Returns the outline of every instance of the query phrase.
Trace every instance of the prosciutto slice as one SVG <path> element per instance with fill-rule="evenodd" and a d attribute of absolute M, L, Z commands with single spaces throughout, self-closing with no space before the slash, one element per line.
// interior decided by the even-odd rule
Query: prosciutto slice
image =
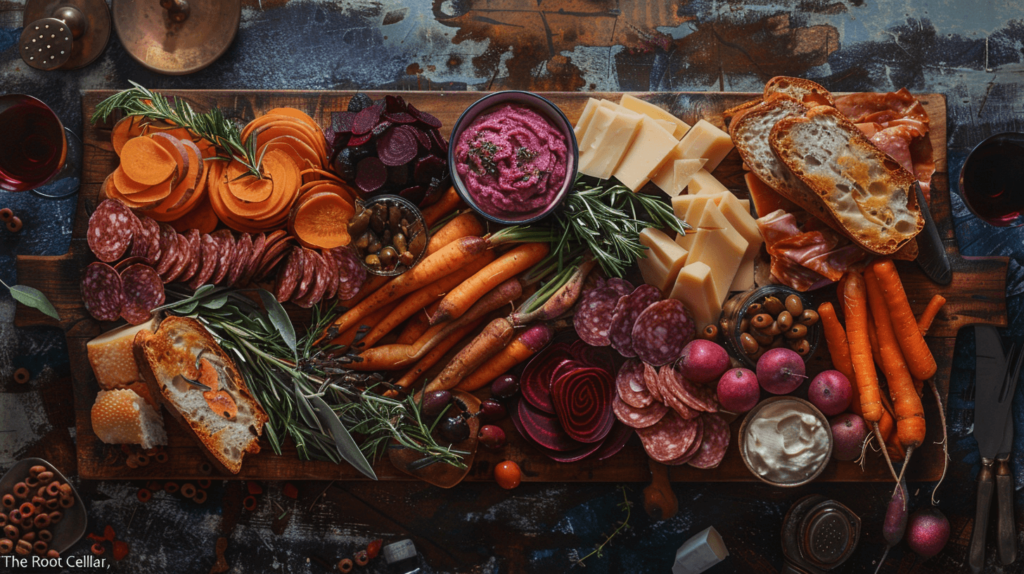
<path fill-rule="evenodd" d="M 771 259 L 771 272 L 776 280 L 800 291 L 812 290 L 838 280 L 847 271 L 866 258 L 866 253 L 848 239 L 824 225 L 817 225 L 817 220 L 811 218 L 801 226 L 795 214 L 778 210 L 756 220 Z"/>

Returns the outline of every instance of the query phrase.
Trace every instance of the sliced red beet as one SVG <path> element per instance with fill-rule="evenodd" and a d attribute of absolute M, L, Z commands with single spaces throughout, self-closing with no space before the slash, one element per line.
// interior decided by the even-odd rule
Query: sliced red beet
<path fill-rule="evenodd" d="M 415 134 L 417 141 L 421 148 L 425 151 L 430 151 L 432 145 L 432 141 L 427 131 L 420 127 L 413 126 Z"/>
<path fill-rule="evenodd" d="M 384 120 L 378 123 L 371 132 L 373 137 L 379 137 L 383 135 L 389 128 L 393 126 L 392 122 Z"/>
<path fill-rule="evenodd" d="M 405 112 L 398 112 L 396 113 L 386 113 L 382 115 L 384 119 L 396 124 L 414 124 L 417 120 L 409 114 Z"/>
<path fill-rule="evenodd" d="M 376 147 L 378 156 L 385 165 L 392 166 L 404 165 L 416 157 L 417 149 L 417 143 L 413 128 L 404 125 L 395 127 L 384 132 L 377 140 Z"/>
<path fill-rule="evenodd" d="M 378 190 L 386 183 L 388 177 L 386 166 L 382 163 L 380 159 L 371 156 L 360 161 L 356 168 L 355 183 L 360 189 L 368 193 Z"/>
<path fill-rule="evenodd" d="M 559 421 L 567 435 L 580 442 L 589 443 L 600 441 L 608 435 L 615 421 L 614 413 L 611 408 L 611 402 L 614 395 L 614 383 L 610 374 L 601 368 L 584 368 L 574 370 L 560 376 L 554 383 L 551 390 L 551 396 Z"/>
<path fill-rule="evenodd" d="M 439 129 L 442 127 L 441 121 L 432 115 L 428 113 L 420 111 L 413 104 L 408 104 L 406 112 L 408 113 L 422 123 L 432 128 Z"/>
<path fill-rule="evenodd" d="M 550 414 L 555 414 L 555 410 L 550 393 L 551 385 L 553 381 L 552 374 L 562 361 L 571 358 L 568 345 L 564 343 L 554 343 L 533 357 L 524 369 L 520 378 L 521 391 L 524 398 L 533 406 Z"/>
<path fill-rule="evenodd" d="M 589 456 L 604 445 L 604 441 L 596 443 L 592 445 L 583 445 L 579 448 L 569 451 L 561 452 L 545 447 L 534 441 L 526 431 L 519 413 L 518 405 L 514 405 L 508 414 L 511 420 L 518 433 L 522 436 L 539 451 L 546 456 L 557 462 L 569 463 L 578 461 Z"/>
<path fill-rule="evenodd" d="M 580 448 L 583 444 L 574 440 L 564 431 L 556 417 L 536 409 L 526 401 L 520 400 L 517 409 L 520 418 L 527 436 L 539 445 L 549 449 L 561 452 L 571 451 Z"/>
<path fill-rule="evenodd" d="M 448 151 L 448 143 L 440 133 L 438 129 L 432 129 L 429 133 L 431 139 L 437 152 L 441 154 L 442 156 L 447 157 Z"/>
<path fill-rule="evenodd" d="M 419 206 L 422 208 L 433 204 L 440 199 L 443 194 L 443 191 L 449 187 L 448 185 L 444 185 L 442 181 L 435 178 L 432 178 L 430 183 L 427 188 L 423 202 Z"/>
<path fill-rule="evenodd" d="M 601 447 L 595 454 L 596 460 L 605 460 L 613 456 L 623 449 L 629 441 L 634 435 L 634 429 L 620 422 L 615 422 L 612 429 L 602 443 Z"/>
<path fill-rule="evenodd" d="M 549 382 L 549 390 L 553 386 L 554 382 L 563 375 L 579 369 L 587 368 L 588 365 L 573 359 L 565 359 L 560 362 L 551 373 L 551 378 Z"/>
<path fill-rule="evenodd" d="M 577 340 L 572 343 L 570 347 L 570 353 L 574 359 L 588 366 L 600 368 L 610 372 L 617 372 L 618 368 L 616 357 L 616 353 L 609 352 L 607 348 L 595 347 L 582 340 Z"/>
<path fill-rule="evenodd" d="M 405 113 L 407 106 L 402 97 L 394 95 L 387 95 L 384 100 L 385 104 L 385 113 Z"/>
<path fill-rule="evenodd" d="M 344 134 L 351 133 L 356 113 L 344 111 L 345 112 L 332 112 L 331 117 L 331 130 L 337 134 Z"/>
<path fill-rule="evenodd" d="M 434 155 L 427 155 L 416 160 L 414 170 L 414 179 L 418 185 L 429 185 L 432 178 L 441 179 L 444 172 L 445 162 L 441 158 Z"/>
<path fill-rule="evenodd" d="M 374 105 L 368 107 L 357 113 L 353 119 L 351 130 L 354 135 L 362 135 L 370 133 L 379 122 L 383 110 L 383 106 Z"/>
<path fill-rule="evenodd" d="M 422 200 L 423 201 L 426 189 L 422 186 L 412 186 L 406 188 L 399 193 L 400 196 L 419 206 L 426 207 L 421 205 Z"/>
<path fill-rule="evenodd" d="M 364 134 L 358 135 L 352 135 L 348 141 L 346 146 L 353 147 L 362 145 L 368 142 L 373 138 L 372 130 Z"/>

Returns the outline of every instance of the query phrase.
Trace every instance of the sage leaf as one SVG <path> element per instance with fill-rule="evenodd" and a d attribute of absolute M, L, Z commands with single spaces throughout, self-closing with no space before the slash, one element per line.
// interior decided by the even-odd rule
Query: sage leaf
<path fill-rule="evenodd" d="M 199 304 L 198 300 L 185 301 L 184 304 L 168 310 L 172 311 L 176 314 L 184 316 L 192 314 L 195 311 Z"/>
<path fill-rule="evenodd" d="M 341 422 L 338 417 L 325 401 L 320 396 L 314 396 L 308 400 L 318 418 L 328 427 L 338 452 L 343 459 L 373 481 L 378 479 L 371 465 L 348 431 Z"/>
<path fill-rule="evenodd" d="M 212 310 L 217 310 L 224 306 L 228 300 L 228 295 L 221 295 L 216 297 L 206 300 L 201 303 L 202 307 Z"/>
<path fill-rule="evenodd" d="M 294 382 L 294 391 L 293 391 L 300 415 L 305 424 L 312 428 L 316 428 L 323 432 L 325 432 L 309 400 L 304 395 L 298 383 Z"/>
<path fill-rule="evenodd" d="M 297 342 L 296 335 L 293 324 L 282 306 L 271 293 L 262 288 L 258 290 L 262 302 L 266 310 L 270 320 L 280 333 L 285 343 L 295 356 L 297 356 Z"/>
<path fill-rule="evenodd" d="M 20 285 L 16 285 L 9 287 L 11 295 L 14 299 L 22 304 L 40 311 L 46 315 L 59 321 L 60 317 L 57 311 L 42 292 L 34 288 Z"/>

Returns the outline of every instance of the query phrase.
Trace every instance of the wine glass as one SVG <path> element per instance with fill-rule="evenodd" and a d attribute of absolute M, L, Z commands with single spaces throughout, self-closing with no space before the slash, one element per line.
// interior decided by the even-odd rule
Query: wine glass
<path fill-rule="evenodd" d="M 54 199 L 70 196 L 78 191 L 80 184 L 81 154 L 81 140 L 70 130 L 65 128 L 53 110 L 43 102 L 31 96 L 18 94 L 0 95 L 0 189 L 13 192 L 30 191 L 40 196 Z"/>
<path fill-rule="evenodd" d="M 979 143 L 968 155 L 961 170 L 959 181 L 960 194 L 969 210 L 986 223 L 999 227 L 1016 227 L 1024 225 L 1024 134 L 1007 132 L 993 135 Z"/>

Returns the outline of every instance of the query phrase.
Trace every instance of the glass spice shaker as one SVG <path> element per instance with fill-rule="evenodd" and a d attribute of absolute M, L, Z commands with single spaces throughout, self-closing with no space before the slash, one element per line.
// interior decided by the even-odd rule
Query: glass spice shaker
<path fill-rule="evenodd" d="M 860 527 L 860 518 L 843 504 L 820 495 L 809 495 L 795 502 L 784 518 L 782 530 L 782 543 L 785 562 L 782 574 L 819 574 L 835 570 L 851 556 L 859 541 Z"/>

